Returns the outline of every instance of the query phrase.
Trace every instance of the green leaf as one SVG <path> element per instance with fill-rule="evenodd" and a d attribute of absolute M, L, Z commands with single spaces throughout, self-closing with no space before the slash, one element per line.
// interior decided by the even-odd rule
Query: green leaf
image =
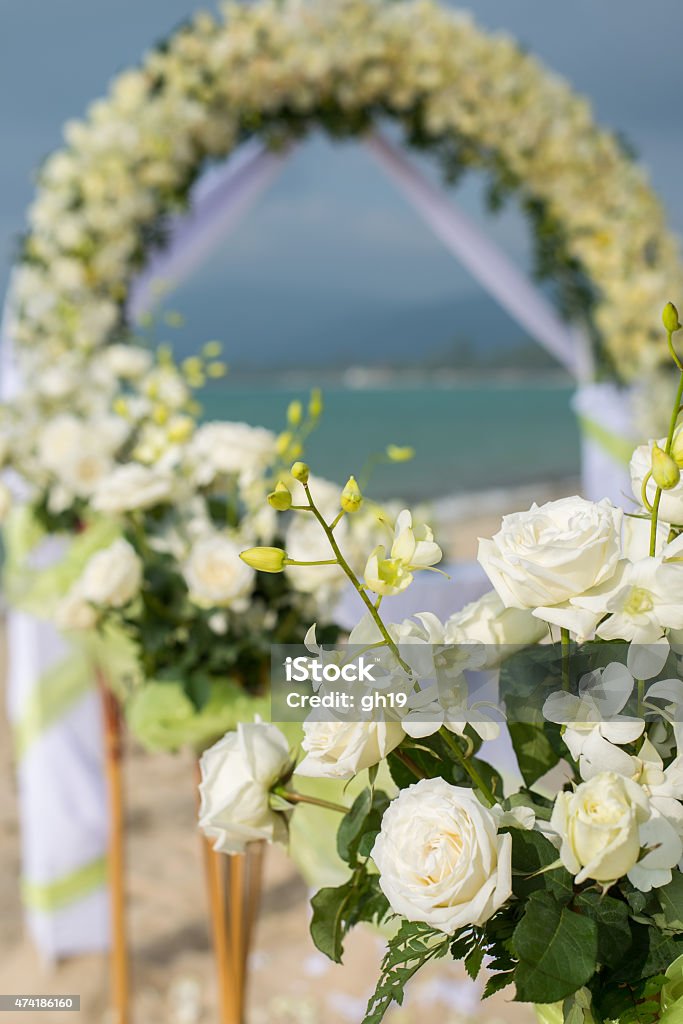
<path fill-rule="evenodd" d="M 559 900 L 566 902 L 573 896 L 573 881 L 571 875 L 561 866 L 549 870 L 550 866 L 558 861 L 558 852 L 551 842 L 541 834 L 533 830 L 511 829 L 512 847 L 513 892 L 522 899 L 536 891 L 545 889 L 553 892 Z"/>
<path fill-rule="evenodd" d="M 405 985 L 428 961 L 443 957 L 448 951 L 451 939 L 443 934 L 435 931 L 425 924 L 404 921 L 396 935 L 389 942 L 382 966 L 382 973 L 375 991 L 369 1001 L 363 1024 L 379 1024 L 392 1003 L 402 1004 Z"/>
<path fill-rule="evenodd" d="M 642 967 L 641 977 L 645 979 L 665 971 L 683 952 L 683 938 L 663 934 L 655 928 L 648 928 L 649 940 L 648 954 Z"/>
<path fill-rule="evenodd" d="M 662 913 L 655 915 L 655 920 L 658 925 L 669 930 L 677 932 L 683 931 L 683 874 L 677 871 L 673 875 L 671 882 L 665 886 L 656 890 Z"/>
<path fill-rule="evenodd" d="M 591 994 L 588 989 L 583 988 L 565 999 L 562 1008 L 564 1024 L 593 1024 L 594 1019 L 590 1012 L 591 1002 Z"/>
<path fill-rule="evenodd" d="M 345 914 L 353 896 L 354 882 L 353 878 L 338 887 L 325 887 L 318 891 L 311 900 L 313 911 L 310 927 L 311 936 L 316 947 L 323 953 L 336 963 L 341 963 L 343 954 L 343 939 L 345 932 Z"/>
<path fill-rule="evenodd" d="M 520 771 L 527 786 L 531 786 L 559 762 L 560 756 L 553 748 L 544 725 L 510 721 L 509 727 L 510 735 L 517 759 Z"/>
<path fill-rule="evenodd" d="M 482 995 L 482 999 L 487 999 L 508 986 L 514 982 L 515 978 L 515 973 L 513 969 L 508 971 L 492 974 L 487 980 Z"/>
<path fill-rule="evenodd" d="M 360 867 L 345 883 L 338 887 L 327 887 L 318 891 L 312 899 L 313 914 L 310 926 L 311 937 L 317 948 L 336 963 L 342 963 L 344 938 L 352 927 L 361 921 L 379 924 L 387 915 L 389 908 L 388 901 L 379 888 L 378 876 L 369 874 Z"/>
<path fill-rule="evenodd" d="M 578 895 L 573 903 L 578 912 L 590 917 L 596 924 L 598 931 L 598 962 L 613 968 L 622 962 L 632 943 L 628 907 L 624 902 L 609 896 L 603 896 L 592 889 Z"/>
<path fill-rule="evenodd" d="M 617 986 L 610 986 L 599 993 L 599 997 L 594 994 L 594 1004 L 603 1020 L 610 1021 L 617 1021 L 621 1024 L 655 1024 L 661 1017 L 661 990 L 665 980 L 665 975 L 658 975 L 652 978 L 634 985 L 624 984 Z"/>
<path fill-rule="evenodd" d="M 482 944 L 477 944 L 464 960 L 464 965 L 468 975 L 472 980 L 476 980 L 482 965 L 483 958 L 485 953 L 485 946 Z"/>
<path fill-rule="evenodd" d="M 572 994 L 591 979 L 596 969 L 597 951 L 597 928 L 594 921 L 570 910 L 548 892 L 539 891 L 531 894 L 523 917 L 513 933 L 513 949 L 519 961 L 515 974 L 518 1001 L 538 1003 L 557 1002 Z"/>
<path fill-rule="evenodd" d="M 337 849 L 340 857 L 352 867 L 358 866 L 359 848 L 364 836 L 370 832 L 377 833 L 381 826 L 382 817 L 390 802 L 388 796 L 382 791 L 377 791 L 367 788 L 358 795 L 348 813 L 343 817 L 337 833 Z"/>

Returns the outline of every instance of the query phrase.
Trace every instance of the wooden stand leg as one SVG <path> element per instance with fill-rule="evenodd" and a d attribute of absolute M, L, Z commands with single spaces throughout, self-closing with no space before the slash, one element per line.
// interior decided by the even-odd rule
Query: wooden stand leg
<path fill-rule="evenodd" d="M 232 950 L 226 921 L 225 898 L 224 855 L 215 853 L 207 837 L 201 837 L 203 851 L 206 886 L 217 982 L 220 1024 L 241 1024 L 236 998 L 237 988 L 234 977 Z"/>
<path fill-rule="evenodd" d="M 229 856 L 214 851 L 209 840 L 202 836 L 202 843 L 208 903 L 215 960 L 221 1024 L 244 1024 L 248 973 L 248 962 L 260 901 L 265 843 L 251 843 L 246 854 Z M 197 766 L 197 781 L 201 778 Z"/>
<path fill-rule="evenodd" d="M 109 813 L 108 880 L 110 895 L 111 933 L 110 967 L 111 971 L 111 995 L 115 1024 L 130 1024 L 128 958 L 125 916 L 125 838 L 123 782 L 122 775 L 123 747 L 123 733 L 120 709 L 117 701 L 100 675 L 98 680 L 102 697 L 105 729 L 105 765 L 108 791 Z"/>

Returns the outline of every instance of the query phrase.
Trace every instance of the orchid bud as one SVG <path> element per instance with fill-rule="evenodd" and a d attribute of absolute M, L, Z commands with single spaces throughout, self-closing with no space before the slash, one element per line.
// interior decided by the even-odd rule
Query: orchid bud
<path fill-rule="evenodd" d="M 240 558 L 249 566 L 258 571 L 268 573 L 279 573 L 283 571 L 288 557 L 283 549 L 271 547 L 253 547 L 240 553 Z"/>
<path fill-rule="evenodd" d="M 292 497 L 291 493 L 287 487 L 282 481 L 278 481 L 276 485 L 275 490 L 268 495 L 267 500 L 270 506 L 276 510 L 282 512 L 289 510 L 292 504 Z"/>
<path fill-rule="evenodd" d="M 409 446 L 399 446 L 391 444 L 386 447 L 386 456 L 390 461 L 398 463 L 409 461 L 413 458 L 415 453 L 413 448 Z"/>
<path fill-rule="evenodd" d="M 681 327 L 677 309 L 673 303 L 668 302 L 664 308 L 662 315 L 662 321 L 667 332 L 672 333 L 680 329 Z"/>
<path fill-rule="evenodd" d="M 341 499 L 341 508 L 348 513 L 354 513 L 358 511 L 362 505 L 363 499 L 360 489 L 353 475 L 349 478 L 342 492 Z"/>
<path fill-rule="evenodd" d="M 670 453 L 679 468 L 683 468 L 683 427 L 679 427 L 674 436 Z"/>
<path fill-rule="evenodd" d="M 301 423 L 303 416 L 303 408 L 301 402 L 297 400 L 293 400 L 289 405 L 287 412 L 287 421 L 290 426 L 296 427 Z"/>
<path fill-rule="evenodd" d="M 293 464 L 291 470 L 291 474 L 295 480 L 303 484 L 307 484 L 310 476 L 310 469 L 308 465 L 302 462 L 298 461 Z"/>
<path fill-rule="evenodd" d="M 674 459 L 656 444 L 654 444 L 652 452 L 652 475 L 655 482 L 662 490 L 669 490 L 677 486 L 680 480 L 680 469 Z"/>

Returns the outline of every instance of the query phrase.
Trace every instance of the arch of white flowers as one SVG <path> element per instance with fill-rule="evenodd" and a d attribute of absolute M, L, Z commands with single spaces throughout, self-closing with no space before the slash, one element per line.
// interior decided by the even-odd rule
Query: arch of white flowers
<path fill-rule="evenodd" d="M 263 0 L 247 7 L 230 6 L 224 21 L 200 14 L 147 56 L 139 69 L 120 74 L 106 99 L 93 103 L 85 120 L 65 126 L 66 145 L 44 163 L 13 295 L 16 342 L 34 360 L 49 361 L 66 351 L 90 352 L 123 330 L 131 285 L 166 236 L 169 215 L 186 207 L 195 181 L 208 162 L 224 159 L 248 137 L 258 137 L 270 148 L 280 148 L 316 125 L 337 136 L 362 136 L 386 116 L 400 125 L 407 144 L 433 154 L 449 177 L 468 167 L 481 167 L 497 195 L 516 194 L 542 243 L 546 272 L 580 303 L 584 321 L 613 376 L 628 380 L 652 362 L 659 342 L 658 309 L 680 274 L 676 243 L 666 228 L 663 213 L 640 168 L 622 150 L 615 137 L 595 126 L 588 103 L 505 36 L 486 34 L 465 17 L 423 0 Z"/>
<path fill-rule="evenodd" d="M 26 381 L 63 359 L 86 361 L 103 345 L 126 336 L 128 323 L 150 303 L 153 278 L 181 279 L 273 178 L 290 147 L 311 127 L 321 127 L 333 136 L 361 138 L 441 239 L 510 313 L 583 383 L 577 404 L 586 423 L 587 470 L 606 492 L 606 476 L 620 464 L 620 447 L 613 436 L 628 433 L 629 411 L 612 382 L 629 382 L 658 364 L 660 343 L 658 312 L 682 279 L 677 250 L 658 202 L 644 176 L 612 135 L 595 126 L 588 103 L 505 36 L 486 34 L 465 17 L 425 0 L 262 0 L 249 6 L 230 5 L 223 20 L 200 14 L 146 56 L 141 66 L 117 77 L 107 98 L 92 104 L 85 119 L 65 126 L 65 146 L 44 163 L 20 264 L 15 271 L 5 325 L 15 356 L 5 359 L 4 377 L 12 377 L 12 361 Z M 376 131 L 387 117 L 399 127 L 406 145 L 432 154 L 448 179 L 473 166 L 487 174 L 495 202 L 514 194 L 529 217 L 541 267 L 577 324 L 568 328 L 550 304 L 406 157 L 404 150 Z M 104 941 L 102 906 L 96 892 L 63 910 L 55 930 L 42 921 L 47 952 L 64 952 L 63 934 L 79 932 L 79 949 Z M 34 748 L 36 774 L 50 751 L 57 760 L 59 738 L 55 732 Z M 63 831 L 77 851 L 83 837 L 71 821 Z M 99 844 L 101 832 L 89 820 L 84 826 Z M 69 758 L 83 786 L 82 762 Z M 600 421 L 595 422 L 596 388 L 600 389 Z M 596 366 L 609 383 L 592 382 Z M 16 711 L 24 698 L 17 691 L 11 697 Z M 622 487 L 619 475 L 611 477 L 613 493 Z M 96 715 L 86 704 L 74 714 Z"/>

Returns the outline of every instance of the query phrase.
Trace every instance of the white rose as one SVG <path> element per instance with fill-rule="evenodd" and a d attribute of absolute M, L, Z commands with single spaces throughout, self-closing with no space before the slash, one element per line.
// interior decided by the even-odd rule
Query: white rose
<path fill-rule="evenodd" d="M 85 630 L 92 629 L 96 625 L 98 616 L 95 610 L 76 587 L 71 590 L 56 606 L 54 620 L 58 629 L 66 631 L 71 630 Z"/>
<path fill-rule="evenodd" d="M 200 764 L 202 780 L 199 787 L 201 798 L 199 826 L 220 853 L 243 854 L 248 843 L 255 840 L 286 841 L 287 825 L 285 816 L 270 807 L 270 790 L 287 774 L 291 761 L 287 740 L 275 725 L 257 722 L 238 724 L 236 732 L 230 732 L 203 754 Z"/>
<path fill-rule="evenodd" d="M 538 506 L 534 504 L 529 511 L 505 516 L 499 532 L 490 540 L 480 540 L 478 559 L 506 607 L 534 609 L 562 604 L 610 578 L 614 572 L 621 553 L 620 534 L 623 513 L 604 500 L 596 504 L 575 496 Z"/>
<path fill-rule="evenodd" d="M 467 925 L 482 926 L 511 896 L 511 839 L 509 834 L 499 835 L 495 815 L 480 803 L 470 789 L 452 786 L 440 777 L 421 781 L 403 790 L 386 811 L 371 855 L 380 873 L 380 886 L 394 911 L 409 920 L 423 922 L 447 934 Z"/>
<path fill-rule="evenodd" d="M 580 784 L 573 793 L 563 791 L 557 796 L 550 821 L 551 827 L 562 839 L 560 855 L 565 868 L 573 875 L 578 885 L 590 878 L 603 883 L 612 882 L 628 874 L 638 861 L 641 849 L 640 828 L 650 817 L 649 803 L 646 795 L 638 784 L 619 774 L 609 771 L 596 775 L 588 781 Z"/>
<path fill-rule="evenodd" d="M 56 473 L 60 472 L 64 464 L 72 459 L 74 455 L 79 449 L 83 436 L 82 421 L 70 414 L 62 414 L 48 421 L 42 429 L 37 441 L 37 453 L 39 461 L 48 469 Z"/>
<path fill-rule="evenodd" d="M 152 355 L 146 350 L 137 345 L 119 344 L 113 344 L 106 347 L 101 354 L 100 358 L 108 371 L 114 376 L 121 379 L 133 380 L 141 377 L 150 369 L 152 362 Z"/>
<path fill-rule="evenodd" d="M 100 484 L 112 470 L 112 460 L 107 454 L 93 446 L 89 445 L 74 451 L 71 458 L 65 461 L 59 472 L 60 482 L 68 493 L 85 498 L 91 496 Z"/>
<path fill-rule="evenodd" d="M 201 539 L 193 545 L 183 571 L 188 588 L 191 600 L 202 607 L 224 607 L 233 606 L 244 608 L 254 583 L 255 573 L 239 556 L 242 546 L 219 534 L 214 534 Z"/>
<path fill-rule="evenodd" d="M 78 584 L 78 588 L 82 596 L 93 604 L 119 608 L 125 605 L 135 597 L 139 591 L 142 579 L 142 563 L 130 544 L 125 539 L 118 539 L 110 546 L 94 554 L 87 564 Z"/>
<path fill-rule="evenodd" d="M 405 734 L 403 729 L 397 722 L 350 722 L 327 719 L 311 715 L 303 724 L 304 737 L 301 746 L 306 755 L 296 769 L 296 773 L 303 776 L 349 779 L 363 770 L 379 763 L 401 742 Z"/>
<path fill-rule="evenodd" d="M 98 511 L 109 513 L 120 513 L 138 509 L 146 509 L 170 500 L 172 490 L 171 479 L 151 468 L 134 463 L 130 463 L 118 467 L 100 483 L 94 494 L 93 507 Z"/>
<path fill-rule="evenodd" d="M 196 479 L 200 485 L 209 485 L 218 475 L 237 475 L 246 483 L 260 475 L 274 459 L 276 436 L 269 430 L 253 427 L 245 423 L 226 423 L 214 422 L 202 425 L 194 435 L 190 448 L 190 458 L 195 466 Z"/>
<path fill-rule="evenodd" d="M 494 589 L 450 617 L 445 624 L 444 643 L 451 644 L 480 643 L 486 646 L 486 658 L 485 667 L 490 668 L 497 666 L 501 658 L 540 641 L 547 632 L 547 626 L 525 609 L 506 608 Z"/>
<path fill-rule="evenodd" d="M 642 487 L 645 477 L 652 469 L 652 449 L 654 441 L 636 448 L 631 459 L 630 466 L 631 482 L 634 495 L 641 506 L 642 504 Z M 683 478 L 675 487 L 661 492 L 659 511 L 660 520 L 667 523 L 683 524 Z M 649 502 L 653 503 L 656 491 L 655 481 L 651 478 L 647 485 L 646 492 Z M 666 439 L 660 439 L 658 443 L 663 450 L 666 444 Z"/>

